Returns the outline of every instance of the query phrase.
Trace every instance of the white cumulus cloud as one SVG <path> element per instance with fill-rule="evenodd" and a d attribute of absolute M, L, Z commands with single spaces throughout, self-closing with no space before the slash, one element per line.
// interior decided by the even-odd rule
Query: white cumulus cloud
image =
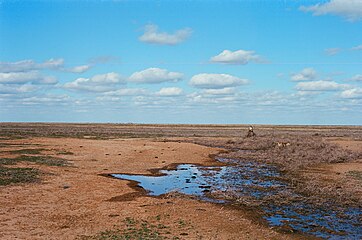
<path fill-rule="evenodd" d="M 222 88 L 238 86 L 247 84 L 248 80 L 239 78 L 228 74 L 218 74 L 202 73 L 193 76 L 190 81 L 190 84 L 195 87 L 199 88 L 212 89 L 218 89 Z"/>
<path fill-rule="evenodd" d="M 296 89 L 300 91 L 332 91 L 343 90 L 349 88 L 349 85 L 344 84 L 340 84 L 336 82 L 332 81 L 324 81 L 320 80 L 322 81 L 305 82 L 301 82 L 296 85 Z"/>
<path fill-rule="evenodd" d="M 7 94 L 24 93 L 28 93 L 33 92 L 37 90 L 38 90 L 39 86 L 35 86 L 30 84 L 19 85 L 11 84 L 0 84 L 0 94 Z"/>
<path fill-rule="evenodd" d="M 69 68 L 64 71 L 75 73 L 83 73 L 90 69 L 92 67 L 89 65 L 79 65 L 81 66 L 77 66 L 70 68 Z"/>
<path fill-rule="evenodd" d="M 129 81 L 137 83 L 153 83 L 172 82 L 176 82 L 181 80 L 183 76 L 183 74 L 178 72 L 171 72 L 165 69 L 155 68 L 149 68 L 135 73 L 134 73 L 129 77 Z"/>
<path fill-rule="evenodd" d="M 228 64 L 240 64 L 244 65 L 252 61 L 257 62 L 261 62 L 262 60 L 260 56 L 256 55 L 254 51 L 239 50 L 235 51 L 225 50 L 219 54 L 215 56 L 210 59 L 212 62 Z"/>
<path fill-rule="evenodd" d="M 311 12 L 316 16 L 324 15 L 328 14 L 341 16 L 351 22 L 359 20 L 362 18 L 362 1 L 360 0 L 330 0 L 330 1 L 323 3 L 319 3 L 315 5 L 309 6 L 301 6 L 299 9 L 303 11 L 310 12 Z"/>
<path fill-rule="evenodd" d="M 187 94 L 187 98 L 190 100 L 188 101 L 199 104 L 207 105 L 209 104 L 216 105 L 220 104 L 220 106 L 223 106 L 225 104 L 232 104 L 238 101 L 239 100 L 237 96 L 231 95 L 217 95 L 207 94 L 204 92 L 195 92 L 188 95 Z"/>
<path fill-rule="evenodd" d="M 34 96 L 22 99 L 22 104 L 27 105 L 39 105 L 37 104 L 44 105 L 61 105 L 66 104 L 72 99 L 67 95 L 62 95 L 46 94 L 48 95 L 38 96 Z"/>
<path fill-rule="evenodd" d="M 76 73 L 82 73 L 90 69 L 92 65 L 82 65 L 69 68 L 64 67 L 64 59 L 61 58 L 55 59 L 52 58 L 48 60 L 41 63 L 38 63 L 33 60 L 25 60 L 14 62 L 0 62 L 0 72 L 5 73 L 28 72 L 34 71 L 37 70 L 53 70 L 69 72 Z"/>
<path fill-rule="evenodd" d="M 362 74 L 358 74 L 354 76 L 350 79 L 353 81 L 362 81 Z"/>
<path fill-rule="evenodd" d="M 50 59 L 42 63 L 37 63 L 33 60 L 25 60 L 14 62 L 0 62 L 0 72 L 6 73 L 13 72 L 24 72 L 36 70 L 47 69 L 57 69 L 62 68 L 64 64 L 64 60 L 62 59 Z"/>
<path fill-rule="evenodd" d="M 342 98 L 354 99 L 357 98 L 362 98 L 362 88 L 352 88 L 354 89 L 349 89 L 342 92 L 341 95 Z"/>
<path fill-rule="evenodd" d="M 233 87 L 225 87 L 227 88 L 215 89 L 206 89 L 202 91 L 203 94 L 210 95 L 222 95 L 220 96 L 227 95 L 232 95 L 236 93 L 236 89 Z"/>
<path fill-rule="evenodd" d="M 124 83 L 124 80 L 118 73 L 112 72 L 109 73 L 96 75 L 90 78 L 79 78 L 72 82 L 67 83 L 63 85 L 63 87 L 68 89 L 84 91 L 97 92 L 105 92 L 109 91 L 114 90 L 116 84 Z"/>
<path fill-rule="evenodd" d="M 147 92 L 147 90 L 140 88 L 122 88 L 124 89 L 113 90 L 115 91 L 106 92 L 105 95 L 110 96 L 130 96 L 141 95 L 145 95 Z"/>
<path fill-rule="evenodd" d="M 37 71 L 30 71 L 28 72 L 10 72 L 0 73 L 0 83 L 9 84 L 23 84 L 27 83 L 40 84 L 56 84 L 58 80 L 54 77 L 50 76 L 44 76 Z"/>
<path fill-rule="evenodd" d="M 175 87 L 167 87 L 165 88 L 161 88 L 156 94 L 156 95 L 161 96 L 167 96 L 165 97 L 172 96 L 180 96 L 182 94 L 183 90 L 181 88 Z"/>
<path fill-rule="evenodd" d="M 158 26 L 154 24 L 149 24 L 145 26 L 145 31 L 143 35 L 139 37 L 139 40 L 143 42 L 154 44 L 169 45 L 175 45 L 184 41 L 191 35 L 192 31 L 190 28 L 186 28 L 178 30 L 173 33 L 160 32 Z"/>
<path fill-rule="evenodd" d="M 41 69 L 56 69 L 62 67 L 64 64 L 64 59 L 60 58 L 61 59 L 50 59 L 41 64 L 38 64 L 40 70 Z"/>
<path fill-rule="evenodd" d="M 317 72 L 312 68 L 304 68 L 301 72 L 293 74 L 292 73 L 291 80 L 294 81 L 310 81 L 315 79 L 317 75 Z"/>
<path fill-rule="evenodd" d="M 22 60 L 24 61 L 10 62 L 0 62 L 0 72 L 6 73 L 13 72 L 18 72 L 29 71 L 34 70 L 39 68 L 35 67 L 38 65 L 32 60 Z"/>

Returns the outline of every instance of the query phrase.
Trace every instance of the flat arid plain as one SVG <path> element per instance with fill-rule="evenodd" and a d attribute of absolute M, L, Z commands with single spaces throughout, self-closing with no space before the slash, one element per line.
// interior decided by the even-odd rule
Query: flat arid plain
<path fill-rule="evenodd" d="M 152 125 L 116 124 L 0 123 L 0 239 L 319 239 L 360 239 L 362 235 L 361 217 L 362 211 L 362 127 L 344 126 L 288 126 L 254 125 L 255 136 L 247 137 L 248 125 Z M 137 176 L 140 180 L 132 181 Z"/>

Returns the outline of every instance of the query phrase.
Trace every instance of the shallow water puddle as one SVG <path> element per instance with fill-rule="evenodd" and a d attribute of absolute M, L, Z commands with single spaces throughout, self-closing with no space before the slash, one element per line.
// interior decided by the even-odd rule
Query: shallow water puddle
<path fill-rule="evenodd" d="M 196 196 L 203 200 L 215 202 L 226 202 L 224 201 L 210 197 L 215 193 L 232 193 L 234 197 L 238 198 L 249 197 L 259 200 L 264 200 L 277 194 L 286 193 L 299 197 L 288 186 L 288 184 L 281 179 L 281 175 L 275 167 L 268 165 L 252 162 L 241 162 L 231 159 L 220 158 L 216 160 L 227 164 L 226 166 L 218 167 L 211 167 L 199 166 L 188 164 L 181 164 L 174 170 L 161 170 L 162 176 L 129 175 L 125 174 L 112 174 L 112 176 L 121 179 L 130 180 L 138 182 L 141 187 L 148 191 L 150 195 L 155 196 L 175 191 L 181 193 Z M 336 209 L 336 206 L 328 205 L 316 207 L 301 200 L 282 204 L 277 201 L 270 201 L 260 205 L 265 214 L 263 218 L 268 221 L 271 226 L 286 226 L 298 231 L 329 239 L 362 239 L 362 225 L 361 221 L 362 213 L 362 209 Z"/>
<path fill-rule="evenodd" d="M 162 176 L 149 176 L 137 175 L 115 174 L 111 175 L 117 178 L 131 180 L 139 182 L 139 186 L 140 186 L 146 190 L 148 190 L 150 195 L 156 196 L 174 191 L 186 194 L 202 196 L 204 191 L 207 191 L 211 186 L 207 184 L 211 179 L 211 175 L 208 176 L 204 175 L 205 171 L 196 166 L 187 164 L 183 164 L 178 166 L 176 170 L 161 170 L 160 172 L 166 175 Z M 212 171 L 211 167 L 207 173 L 209 175 Z"/>

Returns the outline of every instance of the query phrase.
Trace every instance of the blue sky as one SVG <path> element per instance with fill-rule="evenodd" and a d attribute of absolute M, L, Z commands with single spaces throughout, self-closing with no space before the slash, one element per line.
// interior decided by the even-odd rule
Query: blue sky
<path fill-rule="evenodd" d="M 224 123 L 307 124 L 362 124 L 362 0 L 294 1 L 220 1 L 20 1 L 5 1 L 0 2 L 0 121 L 96 122 L 177 123 Z"/>

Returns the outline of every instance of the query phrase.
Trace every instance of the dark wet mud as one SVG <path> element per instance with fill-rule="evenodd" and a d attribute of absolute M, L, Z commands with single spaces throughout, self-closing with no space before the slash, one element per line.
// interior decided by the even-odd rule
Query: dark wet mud
<path fill-rule="evenodd" d="M 256 205 L 269 225 L 292 232 L 298 232 L 328 239 L 362 239 L 362 208 L 349 208 L 326 202 L 317 206 L 308 202 L 308 198 L 295 193 L 287 181 L 283 180 L 282 175 L 276 167 L 269 165 L 252 162 L 221 158 L 217 159 L 227 165 L 218 167 L 209 167 L 186 164 L 181 164 L 174 170 L 161 170 L 162 176 L 153 176 L 118 174 L 111 174 L 114 177 L 138 182 L 138 185 L 148 191 L 149 195 L 156 196 L 172 192 L 176 192 L 196 196 L 202 200 L 220 203 L 226 203 L 241 202 L 246 199 L 249 201 L 255 201 Z"/>

